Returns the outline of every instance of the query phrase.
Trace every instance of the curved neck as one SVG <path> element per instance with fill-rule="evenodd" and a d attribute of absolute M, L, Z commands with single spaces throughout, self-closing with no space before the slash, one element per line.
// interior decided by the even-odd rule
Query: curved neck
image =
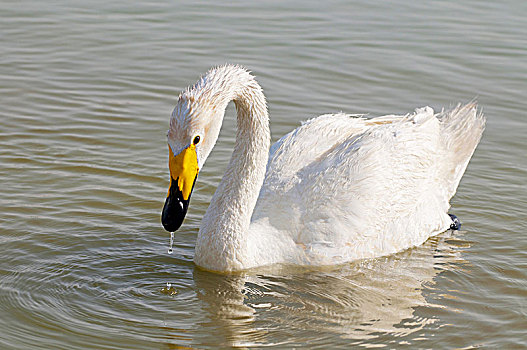
<path fill-rule="evenodd" d="M 230 270 L 243 268 L 247 263 L 247 236 L 251 218 L 261 187 L 264 181 L 270 142 L 269 120 L 265 98 L 262 89 L 248 72 L 242 69 L 240 76 L 229 82 L 231 86 L 224 86 L 224 92 L 225 100 L 218 104 L 223 106 L 221 118 L 223 118 L 226 106 L 230 100 L 235 102 L 237 113 L 237 129 L 235 146 L 229 164 L 205 214 L 200 228 L 196 245 L 195 261 L 198 265 L 213 270 Z"/>

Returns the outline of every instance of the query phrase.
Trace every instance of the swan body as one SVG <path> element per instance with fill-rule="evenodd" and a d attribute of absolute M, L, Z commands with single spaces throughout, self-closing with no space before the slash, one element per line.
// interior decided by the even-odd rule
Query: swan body
<path fill-rule="evenodd" d="M 452 221 L 447 213 L 450 199 L 455 193 L 460 180 L 481 137 L 486 122 L 474 103 L 436 114 L 430 107 L 416 109 L 414 113 L 402 116 L 390 115 L 371 119 L 343 114 L 328 114 L 309 120 L 270 146 L 269 121 L 265 99 L 261 88 L 251 74 L 239 66 L 227 65 L 212 69 L 195 84 L 182 93 L 172 115 L 168 136 L 171 184 L 162 217 L 165 228 L 170 231 L 179 228 L 188 206 L 191 187 L 217 139 L 227 104 L 233 100 L 237 110 L 237 131 L 235 148 L 226 171 L 203 218 L 197 237 L 194 261 L 200 267 L 215 271 L 233 271 L 277 263 L 308 265 L 336 264 L 357 259 L 387 255 L 422 243 L 432 236 L 448 229 Z"/>

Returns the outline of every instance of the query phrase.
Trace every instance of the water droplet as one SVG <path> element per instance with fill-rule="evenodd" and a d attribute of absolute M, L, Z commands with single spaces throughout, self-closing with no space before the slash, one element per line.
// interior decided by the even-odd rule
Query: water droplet
<path fill-rule="evenodd" d="M 168 254 L 172 254 L 173 252 L 173 247 L 174 237 L 174 233 L 172 232 L 170 232 L 170 242 L 168 252 Z"/>
<path fill-rule="evenodd" d="M 166 287 L 164 287 L 161 289 L 161 293 L 172 296 L 176 295 L 178 293 L 176 289 L 174 288 L 170 282 L 167 282 L 166 285 Z"/>

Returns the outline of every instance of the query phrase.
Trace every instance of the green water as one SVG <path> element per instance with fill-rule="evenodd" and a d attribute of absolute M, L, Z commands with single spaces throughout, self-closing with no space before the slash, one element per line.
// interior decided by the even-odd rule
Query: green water
<path fill-rule="evenodd" d="M 0 334 L 1 349 L 141 349 L 257 347 L 292 348 L 408 347 L 419 348 L 518 348 L 527 347 L 527 129 L 525 93 L 527 88 L 527 3 L 517 0 L 500 2 L 462 1 L 393 1 L 376 4 L 368 1 L 286 2 L 140 1 L 110 1 L 4 1 L 0 3 Z M 192 264 L 194 242 L 202 215 L 228 161 L 234 140 L 234 109 L 230 106 L 219 142 L 200 175 L 184 226 L 176 233 L 173 254 L 167 254 L 169 236 L 160 225 L 160 215 L 168 185 L 166 129 L 178 93 L 211 66 L 228 62 L 246 65 L 261 83 L 268 99 L 273 141 L 294 128 L 303 120 L 328 112 L 367 113 L 371 115 L 404 114 L 427 104 L 437 110 L 476 98 L 487 118 L 487 129 L 453 200 L 451 211 L 463 220 L 462 231 L 444 233 L 415 248 L 390 257 L 313 270 L 274 267 L 234 276 L 217 275 L 201 271 Z"/>

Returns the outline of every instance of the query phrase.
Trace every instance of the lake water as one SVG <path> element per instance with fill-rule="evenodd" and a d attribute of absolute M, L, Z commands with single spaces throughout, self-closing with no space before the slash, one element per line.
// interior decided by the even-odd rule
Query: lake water
<path fill-rule="evenodd" d="M 527 2 L 520 0 L 494 2 L 468 1 L 318 1 L 221 2 L 209 1 L 22 1 L 0 1 L 0 333 L 0 349 L 54 349 L 291 348 L 410 347 L 427 348 L 527 348 L 527 19 Z M 267 93 L 273 141 L 299 125 L 301 121 L 328 112 L 366 113 L 370 115 L 403 114 L 426 104 L 437 110 L 476 98 L 487 117 L 487 128 L 453 200 L 451 211 L 463 220 L 462 231 L 443 233 L 422 245 L 393 256 L 319 269 L 272 267 L 237 275 L 218 275 L 199 270 L 192 262 L 194 243 L 201 218 L 229 158 L 234 139 L 234 107 L 229 107 L 219 143 L 199 177 L 185 224 L 175 235 L 174 254 L 168 255 L 169 236 L 160 225 L 160 214 L 168 187 L 166 132 L 170 114 L 179 92 L 211 67 L 228 62 L 241 64 L 251 69 Z"/>

